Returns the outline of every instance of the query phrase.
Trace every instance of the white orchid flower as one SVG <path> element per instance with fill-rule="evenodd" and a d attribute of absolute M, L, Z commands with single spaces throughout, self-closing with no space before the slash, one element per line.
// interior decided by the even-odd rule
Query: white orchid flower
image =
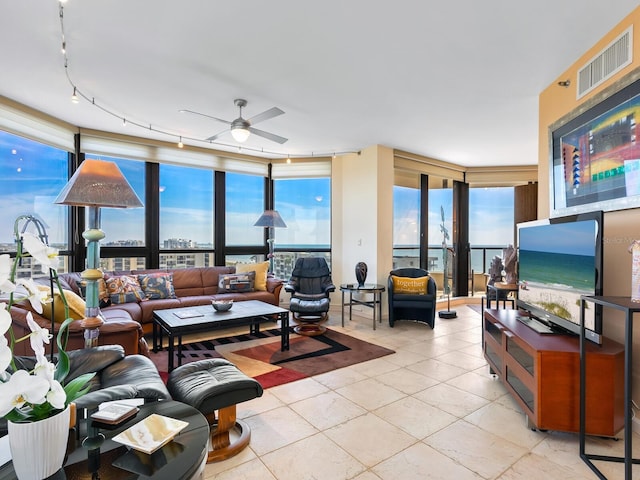
<path fill-rule="evenodd" d="M 38 404 L 43 404 L 46 400 L 46 395 L 50 388 L 49 382 L 42 377 L 33 376 L 24 370 L 19 370 L 11 376 L 8 382 L 0 384 L 0 416 L 4 416 L 15 408 L 21 408 L 25 403 Z"/>
<path fill-rule="evenodd" d="M 12 265 L 12 260 L 8 254 L 0 255 L 0 292 L 10 293 L 15 291 L 15 285 L 10 280 L 11 271 Z"/>
<path fill-rule="evenodd" d="M 12 351 L 8 344 L 8 340 L 4 335 L 0 335 L 0 371 L 3 372 L 7 369 L 11 362 L 12 358 Z"/>
<path fill-rule="evenodd" d="M 57 268 L 56 260 L 58 255 L 58 250 L 45 244 L 34 234 L 30 232 L 24 232 L 22 235 L 22 240 L 24 248 L 34 259 L 44 267 L 55 269 Z"/>
<path fill-rule="evenodd" d="M 45 356 L 38 356 L 37 362 L 34 370 L 34 374 L 44 378 L 51 383 L 54 381 L 55 365 L 47 360 Z"/>
<path fill-rule="evenodd" d="M 42 303 L 47 303 L 47 291 L 39 289 L 37 284 L 31 279 L 21 278 L 16 282 L 20 285 L 24 286 L 28 293 L 28 297 L 27 298 L 31 304 L 32 307 L 37 313 L 42 314 L 43 312 Z"/>
<path fill-rule="evenodd" d="M 0 303 L 0 335 L 4 335 L 8 331 L 11 326 L 12 320 L 10 312 L 7 309 L 7 305 L 4 303 Z"/>
<path fill-rule="evenodd" d="M 46 399 L 54 408 L 59 409 L 64 409 L 66 400 L 66 393 L 64 389 L 60 383 L 53 379 L 50 383 L 50 391 L 46 395 Z"/>
<path fill-rule="evenodd" d="M 31 346 L 34 351 L 39 358 L 44 356 L 44 343 L 49 344 L 51 336 L 48 329 L 40 327 L 33 319 L 31 312 L 28 312 L 26 316 L 27 323 L 32 332 L 30 336 L 30 340 Z"/>

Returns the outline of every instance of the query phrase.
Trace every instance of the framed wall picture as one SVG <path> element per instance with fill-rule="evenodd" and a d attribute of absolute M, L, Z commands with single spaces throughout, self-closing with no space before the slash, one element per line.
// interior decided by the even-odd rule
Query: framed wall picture
<path fill-rule="evenodd" d="M 551 130 L 551 178 L 550 187 L 552 217 L 598 210 L 609 211 L 640 207 L 640 80 L 636 80 L 603 99 L 599 97 L 594 104 L 582 109 L 576 116 Z"/>

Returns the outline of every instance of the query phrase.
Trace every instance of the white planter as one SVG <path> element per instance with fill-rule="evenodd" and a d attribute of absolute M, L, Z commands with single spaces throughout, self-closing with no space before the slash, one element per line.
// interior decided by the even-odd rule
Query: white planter
<path fill-rule="evenodd" d="M 8 431 L 10 447 L 14 470 L 19 480 L 41 480 L 52 475 L 62 467 L 66 451 L 69 432 L 70 414 L 70 406 L 58 414 L 40 421 L 25 423 L 8 422 Z"/>

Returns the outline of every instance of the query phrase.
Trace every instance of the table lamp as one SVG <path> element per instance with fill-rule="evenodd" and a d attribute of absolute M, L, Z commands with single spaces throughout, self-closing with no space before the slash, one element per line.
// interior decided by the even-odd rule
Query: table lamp
<path fill-rule="evenodd" d="M 273 234 L 273 227 L 281 228 L 285 228 L 287 227 L 277 210 L 265 210 L 264 212 L 254 225 L 255 226 L 268 228 L 269 259 L 270 263 L 270 272 L 274 273 L 274 244 L 275 240 Z"/>
<path fill-rule="evenodd" d="M 81 276 L 86 283 L 85 307 L 85 318 L 81 321 L 84 330 L 85 347 L 97 346 L 99 333 L 99 328 L 104 322 L 99 306 L 98 281 L 103 278 L 103 272 L 99 269 L 100 255 L 100 247 L 99 242 L 106 236 L 100 228 L 100 207 L 121 208 L 134 208 L 143 207 L 142 203 L 115 163 L 98 160 L 88 159 L 84 160 L 55 200 L 56 204 L 88 207 L 88 228 L 81 234 L 87 242 L 87 250 L 86 269 L 82 272 Z"/>

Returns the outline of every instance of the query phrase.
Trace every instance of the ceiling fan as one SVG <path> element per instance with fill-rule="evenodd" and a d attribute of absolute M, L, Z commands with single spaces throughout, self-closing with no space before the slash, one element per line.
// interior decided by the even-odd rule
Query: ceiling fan
<path fill-rule="evenodd" d="M 189 113 L 198 115 L 213 119 L 226 124 L 230 125 L 230 130 L 233 137 L 237 142 L 242 143 L 246 141 L 251 133 L 262 137 L 280 144 L 284 144 L 288 139 L 275 134 L 254 128 L 252 125 L 275 117 L 285 113 L 285 112 L 275 106 L 263 112 L 248 119 L 242 118 L 242 108 L 247 105 L 246 99 L 235 99 L 234 103 L 239 109 L 239 117 L 232 121 L 222 119 L 202 113 L 184 109 L 179 111 L 182 113 Z M 225 130 L 214 135 L 206 139 L 208 141 L 213 141 L 229 130 Z"/>

